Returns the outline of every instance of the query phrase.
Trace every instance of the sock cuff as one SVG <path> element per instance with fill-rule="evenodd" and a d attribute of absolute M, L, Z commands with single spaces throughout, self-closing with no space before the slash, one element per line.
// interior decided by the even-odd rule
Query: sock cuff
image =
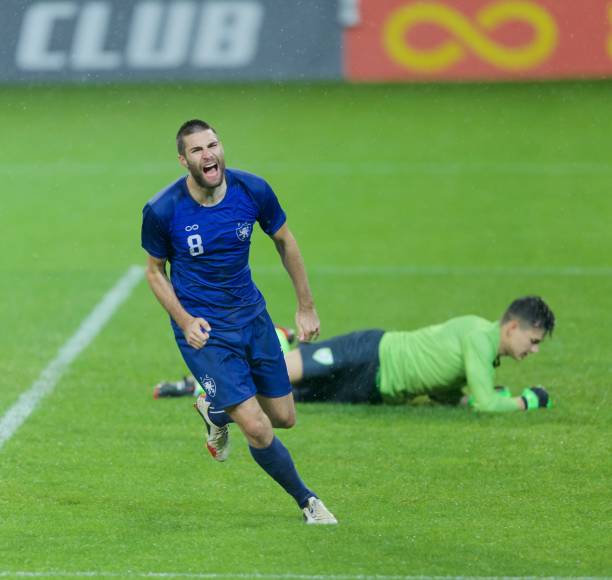
<path fill-rule="evenodd" d="M 256 448 L 249 445 L 250 453 L 255 457 L 259 457 L 264 458 L 271 453 L 275 453 L 279 450 L 286 449 L 278 437 L 274 436 L 271 443 L 268 447 L 262 448 Z"/>

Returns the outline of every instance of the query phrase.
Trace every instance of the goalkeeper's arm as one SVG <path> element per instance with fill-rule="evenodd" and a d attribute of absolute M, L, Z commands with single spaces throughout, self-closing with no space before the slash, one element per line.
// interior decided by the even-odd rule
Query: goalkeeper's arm
<path fill-rule="evenodd" d="M 533 410 L 543 408 L 552 408 L 552 402 L 547 391 L 542 386 L 537 386 L 524 389 L 520 397 L 513 397 L 509 389 L 503 386 L 496 386 L 494 390 L 497 397 L 513 400 L 519 410 Z M 463 399 L 462 403 L 470 407 L 475 407 L 475 402 L 474 395 Z"/>
<path fill-rule="evenodd" d="M 471 396 L 467 403 L 479 412 L 508 412 L 522 410 L 528 410 L 550 406 L 548 393 L 540 386 L 525 389 L 520 397 L 512 397 L 508 391 L 495 391 L 495 372 L 491 360 L 490 346 L 481 336 L 470 336 L 465 345 L 464 352 L 467 385 Z"/>

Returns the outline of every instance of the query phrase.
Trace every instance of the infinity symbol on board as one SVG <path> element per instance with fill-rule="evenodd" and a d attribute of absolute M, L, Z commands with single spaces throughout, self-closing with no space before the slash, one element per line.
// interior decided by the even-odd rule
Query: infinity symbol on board
<path fill-rule="evenodd" d="M 503 0 L 489 4 L 477 13 L 472 21 L 462 13 L 446 4 L 434 1 L 415 2 L 400 8 L 390 15 L 384 27 L 384 44 L 391 57 L 398 63 L 412 70 L 423 73 L 434 73 L 448 68 L 466 57 L 468 49 L 482 59 L 504 70 L 517 71 L 533 68 L 547 59 L 558 44 L 558 30 L 556 22 L 546 9 L 536 3 L 525 0 Z M 406 36 L 413 27 L 423 24 L 434 24 L 446 30 L 454 39 L 446 41 L 430 50 L 411 46 Z M 514 21 L 520 21 L 530 26 L 534 35 L 527 44 L 511 47 L 492 40 L 488 35 L 502 25 Z"/>

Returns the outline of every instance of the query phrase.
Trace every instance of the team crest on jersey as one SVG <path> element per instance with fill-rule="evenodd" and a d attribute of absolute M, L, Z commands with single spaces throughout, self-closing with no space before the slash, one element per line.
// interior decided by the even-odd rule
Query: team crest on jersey
<path fill-rule="evenodd" d="M 252 224 L 248 222 L 238 223 L 236 230 L 236 235 L 240 241 L 246 241 L 250 237 L 252 229 Z"/>
<path fill-rule="evenodd" d="M 214 397 L 216 393 L 216 385 L 214 379 L 206 375 L 200 378 L 200 383 L 202 387 L 210 397 Z"/>
<path fill-rule="evenodd" d="M 312 358 L 318 363 L 326 366 L 330 366 L 334 363 L 334 359 L 333 354 L 330 348 L 324 347 L 325 348 L 320 348 L 315 351 Z"/>

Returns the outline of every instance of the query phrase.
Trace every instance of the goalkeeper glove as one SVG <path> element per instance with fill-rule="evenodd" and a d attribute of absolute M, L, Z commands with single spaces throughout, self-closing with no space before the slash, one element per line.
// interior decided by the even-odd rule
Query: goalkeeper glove
<path fill-rule="evenodd" d="M 552 402 L 546 390 L 543 387 L 537 386 L 524 389 L 521 396 L 526 410 L 532 410 L 540 408 L 552 408 Z"/>

